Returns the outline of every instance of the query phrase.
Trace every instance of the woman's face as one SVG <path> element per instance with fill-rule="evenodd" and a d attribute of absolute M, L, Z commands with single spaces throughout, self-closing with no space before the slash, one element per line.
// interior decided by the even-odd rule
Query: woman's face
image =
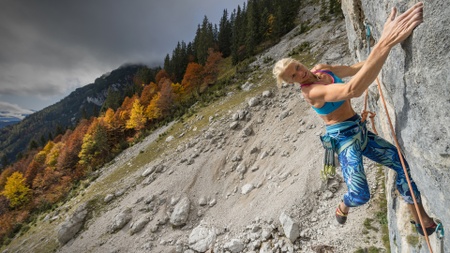
<path fill-rule="evenodd" d="M 297 83 L 301 84 L 306 83 L 313 78 L 313 75 L 310 70 L 303 65 L 303 64 L 296 62 L 292 62 L 286 69 L 283 74 L 283 80 L 284 80 L 289 83 Z"/>

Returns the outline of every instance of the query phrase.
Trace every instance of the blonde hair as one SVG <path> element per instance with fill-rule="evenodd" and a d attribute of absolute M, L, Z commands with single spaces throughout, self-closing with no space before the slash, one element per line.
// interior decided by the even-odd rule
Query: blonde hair
<path fill-rule="evenodd" d="M 283 82 L 287 82 L 282 77 L 286 69 L 291 63 L 298 62 L 298 61 L 292 58 L 284 58 L 280 60 L 274 65 L 273 72 L 274 78 L 275 78 L 277 82 L 277 86 L 280 88 Z"/>

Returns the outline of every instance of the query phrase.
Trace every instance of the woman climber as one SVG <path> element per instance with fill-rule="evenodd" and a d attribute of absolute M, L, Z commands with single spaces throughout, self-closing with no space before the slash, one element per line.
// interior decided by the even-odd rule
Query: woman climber
<path fill-rule="evenodd" d="M 414 207 L 414 203 L 407 182 L 396 147 L 382 138 L 367 130 L 365 123 L 352 107 L 350 99 L 361 95 L 376 78 L 387 58 L 390 51 L 393 47 L 406 39 L 423 20 L 423 3 L 418 3 L 397 17 L 397 11 L 394 7 L 385 24 L 380 38 L 365 62 L 361 62 L 350 66 L 319 64 L 310 70 L 296 60 L 289 58 L 282 59 L 275 64 L 273 72 L 279 87 L 283 82 L 300 84 L 302 94 L 306 100 L 325 122 L 327 133 L 321 137 L 324 147 L 330 146 L 332 150 L 337 152 L 342 171 L 348 190 L 339 204 L 335 213 L 337 221 L 341 224 L 345 224 L 350 207 L 361 206 L 370 200 L 370 194 L 362 160 L 363 155 L 374 161 L 397 171 L 396 187 L 408 205 L 416 224 L 417 232 L 424 234 L 419 222 L 419 215 Z M 434 232 L 436 225 L 424 210 L 416 184 L 411 180 L 413 190 L 419 204 L 419 209 L 428 235 Z M 345 83 L 339 78 L 353 76 L 349 82 Z M 407 166 L 408 175 L 410 174 L 408 164 Z"/>

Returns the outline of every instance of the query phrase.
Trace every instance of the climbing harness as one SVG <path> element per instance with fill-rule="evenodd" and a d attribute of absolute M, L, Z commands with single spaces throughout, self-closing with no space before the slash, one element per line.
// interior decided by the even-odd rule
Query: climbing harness
<path fill-rule="evenodd" d="M 408 185 L 414 204 L 415 209 L 418 215 L 420 224 L 422 228 L 425 228 L 422 216 L 418 205 L 417 200 L 412 187 L 411 182 L 405 163 L 399 143 L 392 123 L 383 93 L 381 88 L 381 84 L 378 77 L 376 79 L 377 86 L 380 96 L 384 108 L 391 132 L 392 138 L 393 139 L 398 152 Z M 370 27 L 368 22 L 364 22 L 366 27 L 366 31 L 368 50 L 368 54 L 370 54 Z M 436 229 L 437 235 L 440 240 L 444 237 L 444 232 L 443 228 L 442 223 L 439 222 L 438 226 Z M 424 231 L 425 239 L 430 253 L 434 253 L 433 252 L 428 235 L 425 229 Z M 367 104 L 367 96 L 368 89 L 366 89 L 366 102 Z M 366 111 L 366 104 L 365 106 L 363 113 L 367 112 Z M 440 246 L 443 247 L 443 244 Z"/>

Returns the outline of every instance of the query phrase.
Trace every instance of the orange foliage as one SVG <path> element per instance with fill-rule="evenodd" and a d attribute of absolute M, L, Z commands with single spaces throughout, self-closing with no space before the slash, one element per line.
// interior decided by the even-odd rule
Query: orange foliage
<path fill-rule="evenodd" d="M 126 121 L 129 119 L 130 115 L 133 105 L 135 99 L 137 99 L 137 95 L 132 96 L 134 97 L 126 97 L 123 102 L 121 106 L 116 112 L 116 113 L 118 117 L 118 125 L 122 127 L 122 126 L 125 127 Z"/>
<path fill-rule="evenodd" d="M 59 154 L 57 163 L 58 165 L 57 167 L 62 170 L 66 170 L 71 173 L 75 168 L 75 167 L 79 160 L 78 155 L 81 149 L 83 138 L 88 129 L 91 123 L 87 120 L 82 120 L 74 130 L 74 132 L 68 131 L 63 138 L 63 142 L 64 144 Z"/>
<path fill-rule="evenodd" d="M 148 106 L 150 102 L 153 97 L 158 91 L 158 87 L 155 83 L 151 82 L 150 84 L 145 86 L 140 97 L 140 101 L 143 106 L 146 107 Z"/>
<path fill-rule="evenodd" d="M 40 163 L 35 160 L 33 160 L 29 165 L 27 170 L 25 174 L 26 180 L 27 185 L 33 186 L 32 185 L 32 183 L 35 178 L 37 174 L 45 168 L 44 164 Z"/>
<path fill-rule="evenodd" d="M 167 71 L 163 69 L 161 70 L 156 74 L 155 78 L 156 84 L 158 84 L 159 85 L 162 80 L 163 82 L 163 79 L 170 79 L 170 75 L 166 72 Z"/>
<path fill-rule="evenodd" d="M 0 214 L 0 241 L 7 236 L 11 234 L 16 224 L 21 224 L 25 222 L 29 217 L 29 211 L 27 210 L 15 210 L 6 213 Z"/>
<path fill-rule="evenodd" d="M 184 88 L 185 90 L 188 94 L 192 94 L 199 95 L 199 90 L 203 81 L 202 72 L 203 74 L 203 66 L 197 63 L 193 62 L 188 64 L 186 71 L 181 84 Z"/>
<path fill-rule="evenodd" d="M 106 129 L 110 129 L 114 128 L 114 114 L 115 114 L 113 109 L 109 107 L 105 113 L 104 117 L 102 119 L 105 124 L 105 126 L 108 128 Z"/>
<path fill-rule="evenodd" d="M 37 175 L 33 181 L 33 185 L 32 186 L 36 193 L 41 194 L 45 192 L 51 185 L 58 183 L 59 178 L 63 175 L 63 173 L 54 168 L 46 167 L 42 172 Z"/>
<path fill-rule="evenodd" d="M 204 81 L 203 79 L 203 84 L 201 88 L 201 92 L 202 91 L 207 88 L 208 85 L 212 84 L 216 81 L 219 69 L 218 68 L 218 64 L 222 59 L 222 55 L 220 52 L 216 52 L 211 48 L 209 48 L 208 53 L 208 57 L 204 67 L 203 73 Z"/>

